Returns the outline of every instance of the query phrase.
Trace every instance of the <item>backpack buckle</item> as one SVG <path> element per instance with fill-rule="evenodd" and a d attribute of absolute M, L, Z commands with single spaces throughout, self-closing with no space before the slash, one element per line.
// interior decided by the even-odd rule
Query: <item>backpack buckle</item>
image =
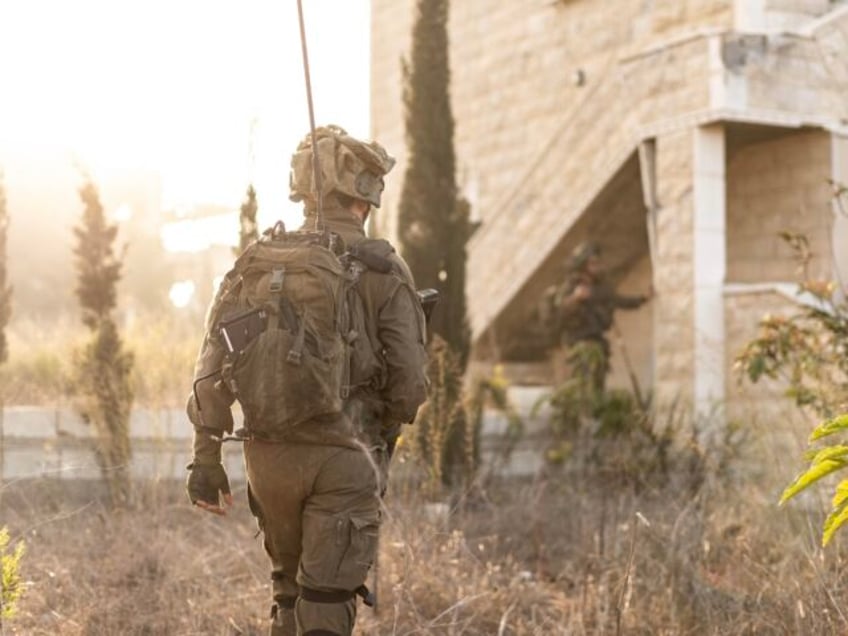
<path fill-rule="evenodd" d="M 302 353 L 293 349 L 288 352 L 286 357 L 286 361 L 294 365 L 300 365 L 302 360 Z"/>
<path fill-rule="evenodd" d="M 271 274 L 271 278 L 269 286 L 269 291 L 272 293 L 278 293 L 282 291 L 285 277 L 285 267 L 281 266 L 273 269 Z"/>

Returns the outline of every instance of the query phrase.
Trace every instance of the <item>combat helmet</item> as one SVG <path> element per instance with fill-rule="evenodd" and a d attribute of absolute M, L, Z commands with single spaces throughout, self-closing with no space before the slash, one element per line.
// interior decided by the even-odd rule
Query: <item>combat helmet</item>
<path fill-rule="evenodd" d="M 364 142 L 352 137 L 341 127 L 329 124 L 315 130 L 323 196 L 335 191 L 354 198 L 365 200 L 376 207 L 380 206 L 382 192 L 384 188 L 383 176 L 391 170 L 396 162 L 378 142 Z M 315 190 L 313 177 L 312 144 L 311 134 L 307 134 L 298 146 L 291 160 L 290 185 L 290 199 L 296 202 L 313 200 Z"/>
<path fill-rule="evenodd" d="M 584 269 L 589 261 L 593 257 L 599 257 L 601 254 L 601 249 L 599 245 L 593 241 L 587 240 L 576 246 L 569 257 L 567 265 L 569 270 L 574 271 L 579 271 Z"/>

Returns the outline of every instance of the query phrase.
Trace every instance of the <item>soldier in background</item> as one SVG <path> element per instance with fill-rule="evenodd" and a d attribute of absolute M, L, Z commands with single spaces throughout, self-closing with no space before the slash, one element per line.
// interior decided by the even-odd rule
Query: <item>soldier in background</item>
<path fill-rule="evenodd" d="M 603 393 L 609 368 L 610 346 L 606 334 L 613 324 L 614 314 L 617 309 L 631 310 L 640 307 L 648 300 L 649 296 L 625 296 L 617 293 L 606 276 L 599 246 L 595 242 L 587 241 L 576 247 L 568 263 L 568 275 L 564 283 L 554 289 L 549 302 L 556 337 L 567 350 L 567 360 L 574 373 L 582 374 L 596 393 Z"/>
<path fill-rule="evenodd" d="M 323 176 L 324 198 L 323 221 L 327 229 L 340 236 L 348 250 L 377 265 L 362 272 L 354 290 L 361 298 L 364 332 L 354 341 L 350 374 L 350 390 L 341 413 L 331 413 L 308 420 L 279 438 L 251 434 L 247 426 L 244 451 L 248 485 L 248 501 L 264 536 L 264 546 L 270 559 L 273 596 L 271 636 L 351 636 L 356 616 L 356 595 L 369 596 L 363 585 L 376 554 L 381 505 L 390 454 L 401 424 L 412 421 L 426 397 L 425 319 L 408 266 L 387 242 L 366 238 L 364 225 L 372 208 L 380 205 L 384 176 L 395 162 L 377 142 L 366 143 L 348 136 L 343 129 L 332 126 L 316 129 L 318 158 Z M 201 420 L 197 398 L 189 398 L 188 415 L 195 428 L 194 453 L 186 488 L 193 504 L 209 512 L 222 515 L 232 502 L 228 480 L 221 461 L 221 437 L 234 426 L 230 407 L 235 398 L 224 386 L 207 382 L 197 388 L 204 416 Z M 291 200 L 304 202 L 305 230 L 316 228 L 317 208 L 312 170 L 312 146 L 307 136 L 292 156 Z M 214 372 L 223 363 L 224 349 L 208 325 L 195 371 L 196 380 Z"/>

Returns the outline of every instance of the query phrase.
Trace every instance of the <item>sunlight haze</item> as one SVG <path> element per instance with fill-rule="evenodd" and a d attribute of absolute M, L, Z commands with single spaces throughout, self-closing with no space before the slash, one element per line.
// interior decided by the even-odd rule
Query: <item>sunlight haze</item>
<path fill-rule="evenodd" d="M 4 97 L 0 103 L 0 166 L 4 168 L 11 218 L 20 210 L 16 175 L 38 169 L 41 189 L 52 181 L 77 183 L 79 166 L 101 182 L 136 171 L 160 177 L 162 208 L 212 203 L 236 209 L 249 182 L 254 182 L 259 196 L 261 221 L 268 223 L 285 209 L 289 219 L 297 219 L 296 207 L 287 200 L 288 158 L 308 125 L 295 0 L 228 2 L 172 1 L 154 0 L 142 3 L 96 0 L 68 2 L 37 0 L 4 0 L 0 7 L 0 80 Z M 305 0 L 305 7 L 317 124 L 336 122 L 357 135 L 368 136 L 369 3 L 365 0 Z M 72 217 L 79 209 L 78 201 L 71 199 L 66 206 Z"/>

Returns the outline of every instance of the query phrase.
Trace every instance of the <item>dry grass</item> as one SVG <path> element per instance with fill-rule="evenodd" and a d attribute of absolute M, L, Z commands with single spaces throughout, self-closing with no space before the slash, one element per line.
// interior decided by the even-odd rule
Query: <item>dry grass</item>
<path fill-rule="evenodd" d="M 10 354 L 8 362 L 0 367 L 0 383 L 6 405 L 33 405 L 60 406 L 71 402 L 74 355 L 88 337 L 87 331 L 76 317 L 63 317 L 48 324 L 22 319 L 13 323 L 8 333 Z M 127 349 L 134 354 L 132 381 L 136 406 L 150 408 L 181 408 L 185 402 L 200 341 L 202 320 L 182 318 L 174 313 L 152 316 L 139 316 L 120 330 Z"/>
<path fill-rule="evenodd" d="M 554 473 L 535 480 L 491 484 L 457 502 L 448 518 L 424 504 L 412 482 L 396 479 L 389 501 L 379 563 L 379 614 L 361 608 L 358 634 L 456 634 L 529 635 L 570 634 L 838 634 L 848 632 L 848 591 L 843 574 L 848 556 L 839 539 L 824 554 L 816 545 L 821 514 L 775 509 L 773 489 L 756 480 L 728 482 L 709 479 L 695 489 L 689 474 L 676 474 L 661 487 L 636 489 L 598 474 Z M 2 492 L 3 522 L 28 542 L 23 574 L 28 583 L 18 616 L 5 626 L 10 634 L 263 634 L 271 587 L 264 556 L 241 490 L 237 509 L 225 520 L 191 510 L 183 499 L 181 483 L 144 484 L 134 509 L 109 513 L 90 484 L 40 481 L 7 485 Z"/>

